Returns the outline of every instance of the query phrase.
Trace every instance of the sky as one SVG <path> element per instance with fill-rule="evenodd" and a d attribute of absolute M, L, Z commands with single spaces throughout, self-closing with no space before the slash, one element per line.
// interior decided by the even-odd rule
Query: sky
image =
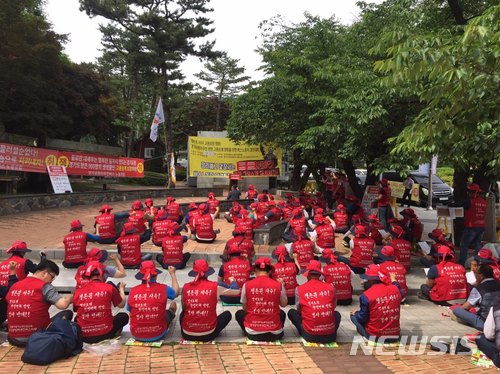
<path fill-rule="evenodd" d="M 213 25 L 215 29 L 209 39 L 216 40 L 215 49 L 222 51 L 227 51 L 229 56 L 240 61 L 239 65 L 246 67 L 246 74 L 255 79 L 262 79 L 262 73 L 257 70 L 261 63 L 260 55 L 255 50 L 260 43 L 258 24 L 263 21 L 279 14 L 293 22 L 300 22 L 304 20 L 304 11 L 325 18 L 333 16 L 345 24 L 353 23 L 359 13 L 355 0 L 212 0 L 209 6 L 215 10 L 207 16 L 215 21 Z M 95 62 L 97 57 L 101 54 L 101 35 L 98 29 L 99 23 L 104 22 L 102 18 L 90 18 L 84 13 L 79 11 L 79 0 L 46 0 L 45 12 L 55 31 L 61 34 L 69 34 L 69 41 L 65 46 L 65 52 L 75 63 L 86 62 Z M 182 67 L 188 81 L 193 81 L 193 74 L 203 70 L 203 63 L 195 58 L 189 58 Z M 381 3 L 383 0 L 373 0 L 370 2 Z"/>

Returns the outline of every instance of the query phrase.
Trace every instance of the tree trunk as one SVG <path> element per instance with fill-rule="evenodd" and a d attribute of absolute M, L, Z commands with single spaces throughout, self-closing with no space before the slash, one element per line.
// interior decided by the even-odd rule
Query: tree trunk
<path fill-rule="evenodd" d="M 363 196 L 363 189 L 358 183 L 355 171 L 355 167 L 352 161 L 353 160 L 342 159 L 341 161 L 345 172 L 348 178 L 348 181 L 351 188 L 355 196 L 359 198 L 361 200 Z"/>
<path fill-rule="evenodd" d="M 473 180 L 473 182 L 478 184 L 485 193 L 489 190 L 490 184 L 494 181 L 490 178 L 486 174 L 489 170 L 489 169 L 486 162 L 483 162 L 479 167 L 479 168 L 474 171 Z"/>
<path fill-rule="evenodd" d="M 372 165 L 372 160 L 367 160 L 367 176 L 365 180 L 365 185 L 364 187 L 371 185 L 375 185 L 375 184 L 378 179 L 378 175 L 374 173 L 374 169 Z"/>
<path fill-rule="evenodd" d="M 454 202 L 461 202 L 465 200 L 467 196 L 467 182 L 469 174 L 466 170 L 455 168 L 454 171 L 453 181 L 454 195 Z M 463 218 L 457 218 L 453 221 L 454 233 L 454 239 L 456 246 L 460 242 L 463 231 L 464 225 Z"/>
<path fill-rule="evenodd" d="M 299 190 L 301 185 L 301 171 L 302 163 L 301 154 L 300 150 L 294 150 L 293 153 L 293 164 L 294 166 L 292 172 L 292 177 L 290 181 L 290 189 L 293 190 Z"/>
<path fill-rule="evenodd" d="M 463 12 L 463 10 L 458 0 L 448 0 L 448 4 L 455 20 L 455 22 L 459 25 L 464 25 L 468 22 L 467 21 L 464 17 Z"/>
<path fill-rule="evenodd" d="M 300 186 L 299 190 L 303 190 L 305 187 L 309 179 L 309 177 L 311 173 L 311 169 L 308 167 L 307 167 L 300 179 Z"/>

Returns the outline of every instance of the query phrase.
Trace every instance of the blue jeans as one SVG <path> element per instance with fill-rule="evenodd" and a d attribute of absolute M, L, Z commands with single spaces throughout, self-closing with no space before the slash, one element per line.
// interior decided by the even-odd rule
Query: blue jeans
<path fill-rule="evenodd" d="M 477 254 L 481 247 L 481 242 L 483 234 L 485 230 L 484 228 L 469 228 L 465 227 L 463 232 L 460 244 L 460 252 L 459 263 L 464 266 L 467 259 L 468 249 L 471 245 L 474 249 L 474 254 Z"/>
<path fill-rule="evenodd" d="M 478 315 L 474 313 L 472 313 L 460 307 L 457 307 L 453 309 L 453 314 L 465 322 L 469 325 L 475 328 L 480 331 L 482 331 L 484 327 L 484 323 L 485 321 Z"/>
<path fill-rule="evenodd" d="M 500 368 L 500 357 L 499 353 L 496 349 L 494 341 L 490 341 L 483 335 L 485 334 L 480 334 L 476 339 L 476 343 L 478 348 L 489 358 L 491 359 L 497 368 Z"/>
<path fill-rule="evenodd" d="M 389 219 L 394 218 L 394 215 L 392 209 L 390 205 L 385 205 L 387 206 L 382 206 L 378 207 L 378 214 L 380 221 L 380 222 L 384 227 L 386 231 L 390 229 L 390 225 L 388 222 Z"/>
<path fill-rule="evenodd" d="M 351 321 L 356 327 L 357 330 L 360 335 L 369 340 L 371 336 L 372 335 L 369 335 L 365 328 L 365 326 L 360 323 L 356 318 L 355 316 L 351 315 L 350 317 Z M 388 343 L 400 341 L 398 336 L 397 338 L 387 339 L 384 340 L 385 343 Z M 378 336 L 377 339 L 375 340 L 378 340 Z"/>

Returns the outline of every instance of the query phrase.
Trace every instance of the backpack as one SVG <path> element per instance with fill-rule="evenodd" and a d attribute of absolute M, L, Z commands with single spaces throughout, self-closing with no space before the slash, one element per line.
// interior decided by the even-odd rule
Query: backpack
<path fill-rule="evenodd" d="M 25 350 L 21 358 L 23 362 L 36 365 L 47 365 L 60 359 L 64 359 L 78 354 L 82 351 L 83 343 L 81 329 L 75 322 L 70 321 L 60 318 L 56 318 L 45 330 L 33 333 L 29 338 L 26 345 Z"/>

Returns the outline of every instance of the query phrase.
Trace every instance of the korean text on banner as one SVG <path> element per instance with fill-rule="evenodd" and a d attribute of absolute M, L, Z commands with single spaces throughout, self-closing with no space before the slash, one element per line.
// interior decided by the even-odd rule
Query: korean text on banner
<path fill-rule="evenodd" d="M 282 169 L 282 154 L 281 150 L 268 146 L 261 145 L 237 144 L 226 138 L 189 137 L 189 175 L 192 177 L 223 177 L 227 178 L 233 173 L 238 172 L 243 176 L 262 177 L 279 176 Z"/>

